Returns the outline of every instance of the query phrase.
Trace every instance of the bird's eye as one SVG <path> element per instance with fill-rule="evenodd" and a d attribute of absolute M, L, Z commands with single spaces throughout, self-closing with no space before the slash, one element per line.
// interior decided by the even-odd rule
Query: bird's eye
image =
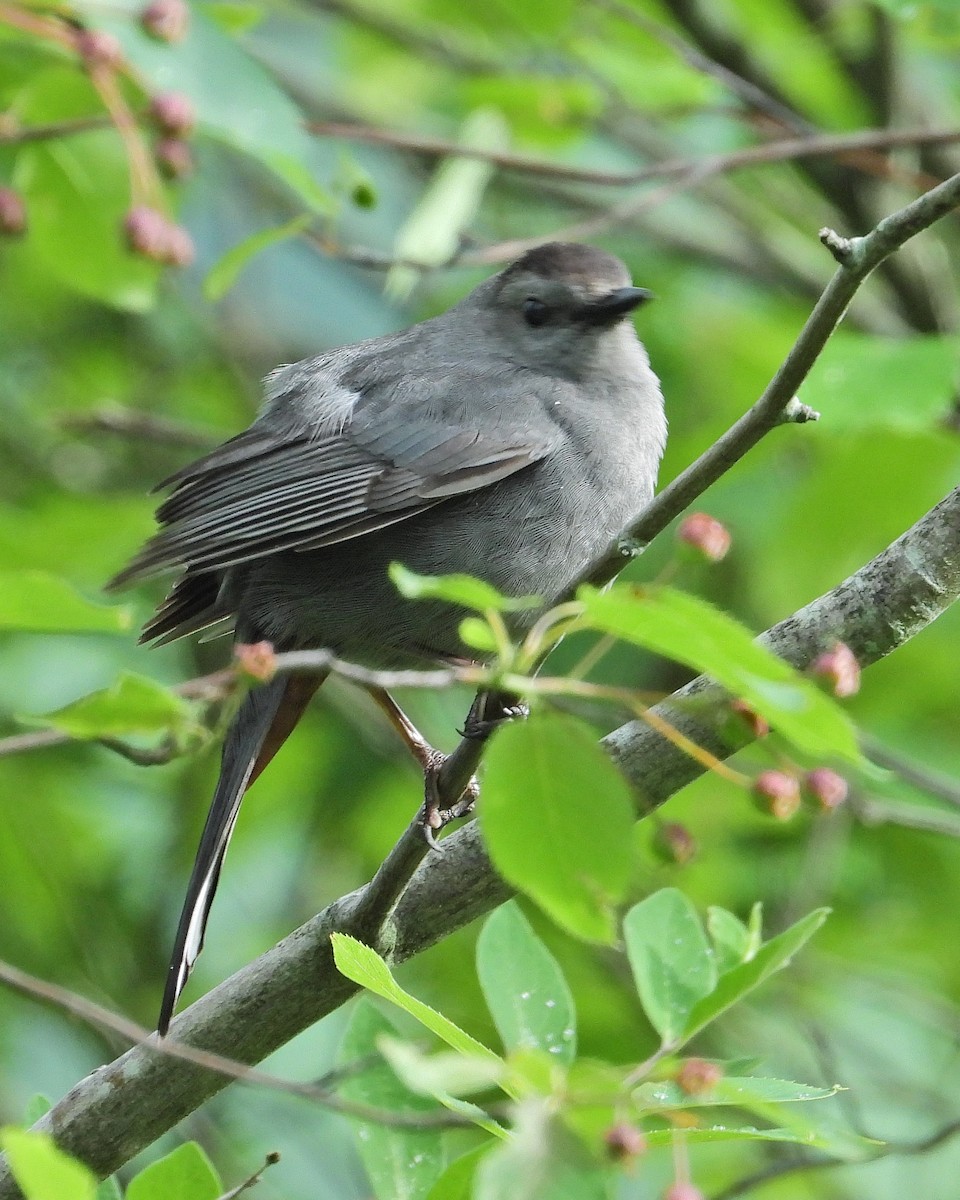
<path fill-rule="evenodd" d="M 532 327 L 540 327 L 549 319 L 549 308 L 544 302 L 535 297 L 529 297 L 524 300 L 523 307 L 523 313 L 526 323 Z"/>

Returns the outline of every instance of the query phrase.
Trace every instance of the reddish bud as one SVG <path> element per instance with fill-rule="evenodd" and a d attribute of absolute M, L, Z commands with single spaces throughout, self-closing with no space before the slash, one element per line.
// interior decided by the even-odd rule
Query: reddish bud
<path fill-rule="evenodd" d="M 642 1130 L 635 1126 L 626 1122 L 619 1122 L 606 1131 L 604 1138 L 604 1143 L 608 1157 L 615 1162 L 630 1162 L 645 1153 L 648 1147 L 646 1138 Z"/>
<path fill-rule="evenodd" d="M 193 129 L 196 121 L 196 113 L 192 102 L 184 93 L 168 92 L 154 96 L 149 106 L 148 114 L 161 131 L 169 135 L 183 137 Z"/>
<path fill-rule="evenodd" d="M 676 1181 L 667 1188 L 663 1195 L 662 1200 L 706 1200 L 704 1193 L 690 1182 L 686 1182 Z"/>
<path fill-rule="evenodd" d="M 185 0 L 153 0 L 141 12 L 140 20 L 145 31 L 158 40 L 170 43 L 179 42 L 185 37 L 189 26 L 190 14 Z"/>
<path fill-rule="evenodd" d="M 800 787 L 797 779 L 783 771 L 775 770 L 767 770 L 760 773 L 754 781 L 753 794 L 759 808 L 764 812 L 781 821 L 790 820 L 797 812 L 801 803 Z"/>
<path fill-rule="evenodd" d="M 268 682 L 276 673 L 276 657 L 272 643 L 265 641 L 252 644 L 237 644 L 234 649 L 235 660 L 240 670 L 247 675 L 261 682 Z"/>
<path fill-rule="evenodd" d="M 706 513 L 698 512 L 688 515 L 680 524 L 677 531 L 678 540 L 696 550 L 702 558 L 709 562 L 717 562 L 724 558 L 731 546 L 731 535 L 725 526 L 715 518 Z"/>
<path fill-rule="evenodd" d="M 193 263 L 195 256 L 195 247 L 189 234 L 182 226 L 168 223 L 166 252 L 163 261 L 169 265 L 179 267 L 187 267 Z"/>
<path fill-rule="evenodd" d="M 155 261 L 164 261 L 169 243 L 169 222 L 163 214 L 156 210 L 147 206 L 137 206 L 129 211 L 124 220 L 123 227 L 129 247 L 134 252 Z"/>
<path fill-rule="evenodd" d="M 22 197 L 15 190 L 5 187 L 0 187 L 0 234 L 10 236 L 19 236 L 25 233 L 27 225 L 26 209 Z"/>
<path fill-rule="evenodd" d="M 147 206 L 137 206 L 129 212 L 124 221 L 124 230 L 129 247 L 136 253 L 154 261 L 173 266 L 187 266 L 192 262 L 195 254 L 193 243 L 187 231 L 170 221 L 160 212 Z"/>
<path fill-rule="evenodd" d="M 164 176 L 169 179 L 181 179 L 191 174 L 194 167 L 193 154 L 187 142 L 179 138 L 171 137 L 166 137 L 159 140 L 154 147 L 154 154 L 160 169 Z"/>
<path fill-rule="evenodd" d="M 808 772 L 804 781 L 807 792 L 824 812 L 832 811 L 843 804 L 847 798 L 849 789 L 847 782 L 841 775 L 829 768 L 821 767 Z"/>
<path fill-rule="evenodd" d="M 697 842 L 685 826 L 676 822 L 663 822 L 655 828 L 651 844 L 654 853 L 662 861 L 669 864 L 684 865 L 694 857 L 698 849 Z"/>
<path fill-rule="evenodd" d="M 731 709 L 745 722 L 753 736 L 757 738 L 766 737 L 770 731 L 770 726 L 766 719 L 754 711 L 744 700 L 738 699 L 731 702 Z"/>
<path fill-rule="evenodd" d="M 723 1077 L 723 1069 L 715 1063 L 699 1058 L 688 1058 L 681 1064 L 675 1076 L 678 1085 L 687 1095 L 696 1096 L 712 1090 Z"/>
<path fill-rule="evenodd" d="M 123 49 L 118 39 L 111 33 L 99 30 L 83 29 L 76 34 L 76 51 L 88 67 L 101 66 L 111 68 L 115 68 L 123 62 Z"/>
<path fill-rule="evenodd" d="M 819 655 L 812 664 L 810 669 L 812 673 L 826 682 L 837 697 L 845 698 L 857 693 L 860 686 L 860 666 L 851 649 L 845 643 L 837 642 L 831 649 Z"/>

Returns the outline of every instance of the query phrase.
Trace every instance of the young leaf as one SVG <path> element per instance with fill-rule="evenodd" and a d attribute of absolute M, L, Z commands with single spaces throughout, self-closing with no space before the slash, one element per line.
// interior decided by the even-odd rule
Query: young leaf
<path fill-rule="evenodd" d="M 217 1200 L 223 1189 L 217 1173 L 203 1149 L 196 1142 L 188 1142 L 181 1145 L 162 1158 L 143 1168 L 131 1181 L 127 1189 L 126 1200 L 209 1200 Z"/>
<path fill-rule="evenodd" d="M 474 1179 L 479 1165 L 483 1158 L 491 1149 L 491 1143 L 488 1142 L 453 1160 L 426 1196 L 426 1200 L 472 1200 Z"/>
<path fill-rule="evenodd" d="M 580 938 L 612 944 L 615 937 L 613 907 L 624 895 L 634 870 L 633 811 L 628 784 L 598 745 L 593 731 L 573 717 L 540 710 L 525 721 L 509 725 L 498 733 L 487 756 L 480 820 L 491 859 L 503 877 L 538 903 L 556 922 Z"/>
<path fill-rule="evenodd" d="M 434 1130 L 408 1128 L 373 1121 L 356 1123 L 356 1144 L 377 1200 L 412 1200 L 423 1196 L 441 1174 L 446 1164 L 445 1140 Z M 377 1059 L 368 1067 L 348 1077 L 340 1089 L 345 1098 L 391 1112 L 423 1113 L 437 1109 L 434 1102 L 410 1090 L 387 1064 Z M 354 1008 L 339 1053 L 341 1063 L 348 1064 L 375 1054 L 380 1039 L 389 1034 L 396 1034 L 396 1029 L 365 997 Z"/>
<path fill-rule="evenodd" d="M 444 1016 L 408 993 L 397 984 L 388 966 L 376 952 L 354 938 L 342 933 L 332 933 L 331 938 L 336 966 L 344 976 L 401 1008 L 454 1049 L 462 1053 L 486 1058 L 501 1065 L 503 1060 Z"/>
<path fill-rule="evenodd" d="M 212 302 L 219 300 L 234 284 L 241 271 L 254 256 L 269 247 L 297 235 L 310 225 L 314 218 L 312 214 L 301 214 L 280 226 L 259 231 L 228 250 L 212 267 L 204 280 L 203 289 L 205 298 Z"/>
<path fill-rule="evenodd" d="M 830 1098 L 838 1092 L 839 1087 L 821 1088 L 773 1078 L 723 1076 L 707 1091 L 699 1095 L 691 1095 L 672 1080 L 643 1083 L 633 1090 L 632 1099 L 640 1106 L 661 1109 L 717 1106 L 751 1108 L 761 1105 L 792 1103 Z"/>
<path fill-rule="evenodd" d="M 750 930 L 732 913 L 715 905 L 707 909 L 707 927 L 711 940 L 718 969 L 721 974 L 739 964 L 745 960 L 751 947 Z"/>
<path fill-rule="evenodd" d="M 396 1075 L 409 1090 L 419 1095 L 441 1099 L 444 1103 L 451 1098 L 486 1090 L 501 1083 L 506 1066 L 485 1056 L 467 1055 L 453 1051 L 425 1054 L 408 1042 L 383 1034 L 377 1040 L 377 1047 Z"/>
<path fill-rule="evenodd" d="M 830 912 L 826 907 L 812 912 L 769 941 L 763 944 L 754 957 L 722 975 L 712 993 L 700 1001 L 690 1012 L 682 1033 L 682 1040 L 687 1041 L 708 1024 L 776 972 L 787 966 L 793 957 L 823 924 Z"/>
<path fill-rule="evenodd" d="M 133 621 L 129 606 L 104 606 L 85 599 L 65 581 L 43 571 L 0 571 L 0 630 L 52 633 L 115 633 L 129 630 Z"/>
<path fill-rule="evenodd" d="M 540 1049 L 566 1063 L 572 1062 L 576 1055 L 576 1015 L 572 994 L 556 960 L 536 934 L 516 903 L 511 900 L 488 916 L 478 939 L 476 952 L 478 976 L 486 1001 L 507 1051 L 527 1048 Z"/>
<path fill-rule="evenodd" d="M 417 600 L 437 599 L 481 612 L 492 611 L 518 611 L 539 606 L 542 602 L 538 597 L 532 596 L 513 598 L 505 596 L 491 585 L 481 580 L 465 574 L 456 574 L 441 576 L 427 576 L 418 574 L 395 562 L 389 566 L 390 579 L 405 598 Z"/>
<path fill-rule="evenodd" d="M 59 1149 L 50 1135 L 10 1127 L 0 1131 L 0 1144 L 6 1154 L 14 1179 L 29 1200 L 94 1200 L 97 1180 L 88 1168 Z"/>
<path fill-rule="evenodd" d="M 585 584 L 577 593 L 585 608 L 584 619 L 589 625 L 673 659 L 712 677 L 733 696 L 743 699 L 797 749 L 819 758 L 839 758 L 854 764 L 862 761 L 853 724 L 843 710 L 814 684 L 760 644 L 746 627 L 699 598 L 667 587 L 636 587 L 622 583 L 602 592 Z"/>
<path fill-rule="evenodd" d="M 588 1154 L 585 1147 L 550 1110 L 546 1101 L 537 1099 L 524 1102 L 518 1109 L 512 1138 L 486 1155 L 478 1167 L 473 1195 L 474 1200 L 605 1200 L 608 1194 L 602 1171 Z"/>
<path fill-rule="evenodd" d="M 121 737 L 138 734 L 165 734 L 176 735 L 189 731 L 194 722 L 194 708 L 189 702 L 147 677 L 124 672 L 110 687 L 87 695 L 57 711 L 41 716 L 20 717 L 31 724 L 54 728 L 79 739 L 93 739 L 103 737 Z"/>
<path fill-rule="evenodd" d="M 716 964 L 699 918 L 690 901 L 676 888 L 666 888 L 653 894 L 633 907 L 626 915 L 623 924 L 627 953 L 644 1010 L 666 1046 L 678 1042 L 698 1004 L 713 991 L 717 982 Z"/>

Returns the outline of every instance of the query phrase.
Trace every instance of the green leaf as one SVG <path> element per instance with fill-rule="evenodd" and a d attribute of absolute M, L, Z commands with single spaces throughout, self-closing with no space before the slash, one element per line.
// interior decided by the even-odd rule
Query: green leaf
<path fill-rule="evenodd" d="M 862 761 L 853 724 L 841 708 L 819 688 L 755 640 L 752 633 L 728 615 L 695 596 L 662 586 L 637 587 L 622 583 L 602 592 L 586 584 L 578 590 L 586 624 L 685 664 L 712 677 L 733 696 L 744 699 L 750 707 L 767 718 L 771 725 L 798 749 L 819 759 L 836 757 L 858 764 Z"/>
<path fill-rule="evenodd" d="M 440 1099 L 445 1102 L 451 1098 L 486 1090 L 501 1083 L 504 1077 L 506 1064 L 495 1062 L 489 1058 L 449 1051 L 433 1054 L 424 1054 L 416 1046 L 384 1034 L 377 1041 L 377 1048 L 402 1082 L 410 1090 L 420 1095 Z"/>
<path fill-rule="evenodd" d="M 958 338 L 953 334 L 905 337 L 883 337 L 838 330 L 828 341 L 803 386 L 800 397 L 822 413 L 822 435 L 833 437 L 848 432 L 880 427 L 905 432 L 933 430 L 947 415 L 955 393 L 957 377 Z"/>
<path fill-rule="evenodd" d="M 532 1099 L 520 1105 L 517 1110 L 512 1138 L 486 1155 L 478 1167 L 473 1196 L 475 1200 L 605 1200 L 608 1194 L 603 1173 L 580 1142 L 550 1109 L 549 1102 Z"/>
<path fill-rule="evenodd" d="M 262 5 L 235 0 L 204 0 L 201 6 L 208 17 L 227 34 L 240 35 L 249 32 L 263 20 L 265 13 Z"/>
<path fill-rule="evenodd" d="M 443 1171 L 446 1161 L 445 1139 L 434 1130 L 407 1128 L 374 1121 L 364 1122 L 354 1120 L 357 1133 L 356 1145 L 376 1196 L 381 1200 L 412 1200 L 423 1196 Z M 436 1111 L 436 1104 L 409 1089 L 385 1062 L 379 1060 L 345 1079 L 340 1090 L 345 1098 L 391 1112 L 417 1114 Z M 389 1034 L 396 1034 L 396 1029 L 365 997 L 354 1008 L 340 1050 L 339 1060 L 346 1065 L 376 1053 L 380 1039 Z"/>
<path fill-rule="evenodd" d="M 50 1134 L 28 1131 L 10 1127 L 0 1131 L 0 1144 L 5 1152 L 14 1178 L 28 1200 L 95 1200 L 96 1180 L 93 1174 L 86 1166 L 59 1149 Z"/>
<path fill-rule="evenodd" d="M 627 954 L 644 1010 L 666 1046 L 678 1042 L 694 1010 L 713 990 L 718 982 L 716 965 L 697 913 L 688 899 L 675 888 L 666 888 L 653 894 L 633 907 L 626 915 L 623 925 Z"/>
<path fill-rule="evenodd" d="M 643 1083 L 633 1090 L 632 1098 L 637 1105 L 658 1109 L 728 1106 L 747 1108 L 777 1104 L 803 1102 L 830 1098 L 838 1093 L 839 1087 L 821 1088 L 773 1078 L 724 1076 L 703 1095 L 691 1095 L 671 1080 Z"/>
<path fill-rule="evenodd" d="M 572 1062 L 576 1055 L 576 1014 L 572 994 L 556 960 L 536 934 L 516 903 L 511 901 L 503 905 L 488 917 L 478 939 L 476 952 L 478 976 L 486 1002 L 507 1051 L 527 1048 L 540 1049 L 566 1063 Z"/>
<path fill-rule="evenodd" d="M 112 1175 L 100 1183 L 97 1188 L 95 1200 L 123 1200 L 123 1194 L 119 1183 L 116 1177 Z"/>
<path fill-rule="evenodd" d="M 769 941 L 763 944 L 752 959 L 728 971 L 721 976 L 714 991 L 699 1002 L 690 1013 L 682 1034 L 683 1042 L 688 1040 L 776 972 L 787 966 L 793 957 L 823 924 L 830 912 L 826 907 L 812 912 Z"/>
<path fill-rule="evenodd" d="M 24 196 L 31 221 L 25 250 L 36 257 L 39 268 L 68 287 L 121 309 L 142 313 L 152 306 L 161 267 L 128 250 L 121 225 L 131 205 L 128 163 L 121 140 L 114 129 L 103 129 L 25 145 L 17 156 L 13 183 Z M 17 117 L 27 126 L 103 112 L 100 101 L 85 74 L 66 66 L 57 66 L 38 73 L 16 99 Z"/>
<path fill-rule="evenodd" d="M 510 883 L 528 895 L 559 924 L 580 938 L 611 944 L 615 941 L 614 906 L 623 898 L 634 871 L 633 810 L 628 785 L 599 745 L 592 730 L 575 718 L 541 710 L 522 722 L 511 723 L 499 732 L 487 754 L 480 819 L 487 847 L 498 872 Z"/>
<path fill-rule="evenodd" d="M 505 596 L 490 584 L 465 574 L 454 574 L 442 576 L 426 576 L 418 574 L 395 562 L 389 566 L 389 575 L 394 585 L 405 598 L 418 600 L 423 599 L 430 600 L 437 599 L 481 612 L 493 611 L 518 611 L 537 607 L 543 603 L 538 597 L 530 596 L 515 598 Z"/>
<path fill-rule="evenodd" d="M 722 973 L 745 961 L 750 954 L 751 946 L 751 935 L 746 925 L 732 913 L 720 907 L 712 906 L 707 909 L 707 926 L 713 947 L 714 955 L 718 970 Z"/>
<path fill-rule="evenodd" d="M 221 1181 L 205 1152 L 196 1142 L 188 1142 L 181 1145 L 162 1158 L 148 1165 L 131 1180 L 126 1193 L 126 1200 L 217 1200 L 222 1190 Z"/>
<path fill-rule="evenodd" d="M 212 302 L 219 300 L 234 284 L 239 274 L 252 257 L 269 247 L 289 238 L 296 236 L 311 224 L 314 219 L 313 214 L 302 214 L 280 226 L 259 231 L 228 250 L 210 270 L 205 278 L 203 287 L 205 298 Z"/>
<path fill-rule="evenodd" d="M 53 633 L 122 632 L 131 628 L 132 616 L 129 606 L 104 606 L 85 599 L 66 581 L 42 571 L 0 571 L 0 630 Z"/>
<path fill-rule="evenodd" d="M 876 1149 L 878 1143 L 866 1138 L 858 1138 L 854 1135 L 838 1136 L 832 1131 L 817 1132 L 811 1129 L 803 1130 L 791 1128 L 758 1128 L 751 1126 L 731 1126 L 718 1123 L 710 1126 L 684 1128 L 684 1141 L 692 1145 L 736 1141 L 758 1141 L 794 1144 L 822 1150 L 849 1161 L 853 1161 Z M 669 1147 L 676 1143 L 676 1131 L 671 1129 L 647 1131 L 647 1142 L 652 1147 Z"/>
<path fill-rule="evenodd" d="M 40 1094 L 35 1094 L 28 1102 L 24 1111 L 24 1121 L 25 1125 L 29 1126 L 34 1124 L 42 1118 L 52 1107 L 52 1103 L 47 1096 Z"/>
<path fill-rule="evenodd" d="M 53 728 L 79 739 L 94 739 L 104 737 L 122 737 L 133 734 L 166 734 L 178 736 L 190 733 L 195 725 L 195 710 L 192 704 L 150 678 L 130 673 L 122 673 L 111 687 L 90 694 L 50 714 L 18 718 L 31 724 Z"/>
<path fill-rule="evenodd" d="M 495 171 L 493 164 L 481 159 L 450 157 L 441 162 L 415 208 L 395 238 L 395 254 L 398 259 L 428 267 L 441 265 L 449 261 L 458 249 L 462 233 L 476 215 L 484 192 Z M 466 148 L 492 151 L 505 149 L 509 140 L 509 131 L 501 114 L 495 109 L 484 107 L 476 110 L 467 117 L 460 132 L 459 142 Z M 405 297 L 416 283 L 419 272 L 408 266 L 396 266 L 388 272 L 385 288 L 388 295 L 398 298 Z"/>
<path fill-rule="evenodd" d="M 384 960 L 373 950 L 347 934 L 333 933 L 331 939 L 336 967 L 345 977 L 396 1005 L 453 1048 L 465 1054 L 485 1057 L 493 1062 L 502 1063 L 502 1059 L 447 1018 L 408 993 L 397 983 Z"/>
<path fill-rule="evenodd" d="M 427 1195 L 426 1200 L 473 1200 L 473 1184 L 478 1167 L 484 1156 L 490 1151 L 492 1145 L 488 1142 L 457 1158 L 448 1166 Z"/>

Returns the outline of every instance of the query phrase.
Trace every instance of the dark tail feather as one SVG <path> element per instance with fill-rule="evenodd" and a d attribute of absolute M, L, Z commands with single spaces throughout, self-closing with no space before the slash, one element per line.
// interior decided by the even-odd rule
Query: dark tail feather
<path fill-rule="evenodd" d="M 297 723 L 311 697 L 323 681 L 323 675 L 279 677 L 249 692 L 228 731 L 223 750 L 220 776 L 200 841 L 179 924 L 158 1022 L 160 1036 L 166 1035 L 175 1006 L 203 945 L 204 931 L 226 852 L 244 793 L 273 757 Z"/>

